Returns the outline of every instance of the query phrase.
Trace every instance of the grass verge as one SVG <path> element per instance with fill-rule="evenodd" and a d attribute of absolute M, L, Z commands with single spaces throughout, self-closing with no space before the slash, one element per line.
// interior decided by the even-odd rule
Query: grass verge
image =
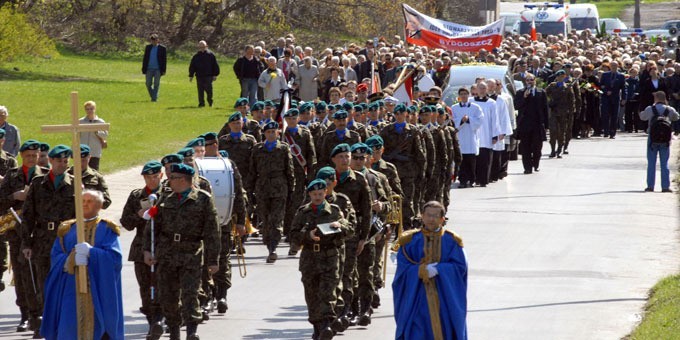
<path fill-rule="evenodd" d="M 626 7 L 630 6 L 634 6 L 635 2 L 634 0 L 615 0 L 597 1 L 579 0 L 578 3 L 594 3 L 597 7 L 600 18 L 620 18 L 622 15 Z M 645 4 L 667 2 L 674 2 L 671 0 L 646 0 L 641 2 L 641 4 Z"/>
<path fill-rule="evenodd" d="M 658 282 L 652 289 L 650 293 L 650 298 L 645 307 L 645 313 L 642 321 L 634 331 L 624 339 L 637 340 L 676 339 L 680 333 L 680 274 L 676 274 L 665 278 Z"/>
<path fill-rule="evenodd" d="M 233 59 L 220 59 L 221 74 L 214 84 L 214 96 L 215 104 L 213 108 L 197 108 L 196 83 L 188 80 L 188 59 L 168 59 L 167 75 L 162 76 L 158 103 L 151 102 L 145 87 L 145 77 L 141 72 L 141 59 L 94 57 L 65 53 L 52 59 L 30 59 L 8 63 L 0 66 L 0 103 L 9 109 L 9 121 L 20 129 L 22 140 L 35 139 L 54 145 L 71 144 L 69 135 L 41 134 L 40 126 L 46 124 L 65 124 L 70 122 L 69 92 L 78 91 L 81 104 L 90 99 L 97 103 L 97 114 L 111 125 L 108 149 L 104 150 L 101 163 L 101 172 L 108 173 L 137 165 L 152 159 L 158 159 L 168 153 L 175 152 L 190 139 L 209 131 L 219 131 L 228 116 L 233 110 L 233 103 L 240 93 L 240 87 L 232 71 Z M 81 105 L 81 116 L 85 115 Z"/>

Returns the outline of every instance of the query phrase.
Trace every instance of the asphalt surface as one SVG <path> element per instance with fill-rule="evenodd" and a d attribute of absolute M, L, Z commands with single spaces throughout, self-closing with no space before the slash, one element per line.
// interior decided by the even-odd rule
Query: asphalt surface
<path fill-rule="evenodd" d="M 640 318 L 649 289 L 661 278 L 677 271 L 680 248 L 678 240 L 678 200 L 676 194 L 660 193 L 659 182 L 655 193 L 645 193 L 645 136 L 624 134 L 613 140 L 598 138 L 574 141 L 570 147 L 571 154 L 561 159 L 543 159 L 539 173 L 524 176 L 520 161 L 511 162 L 510 173 L 507 178 L 486 188 L 452 189 L 452 202 L 449 213 L 449 227 L 462 235 L 469 261 L 468 324 L 470 339 L 619 339 L 633 329 Z M 265 264 L 266 249 L 253 238 L 246 247 L 247 277 L 242 279 L 234 267 L 233 287 L 229 291 L 229 311 L 224 315 L 212 314 L 211 320 L 198 327 L 201 339 L 305 339 L 311 336 L 311 326 L 306 320 L 306 308 L 296 258 L 287 258 L 287 247 L 280 249 L 280 258 L 275 265 Z M 383 306 L 377 310 L 369 327 L 349 329 L 337 339 L 390 339 L 394 335 L 393 302 L 389 287 L 381 291 Z M 146 332 L 145 318 L 138 311 L 140 300 L 132 264 L 126 262 L 123 268 L 124 304 L 127 339 L 143 339 Z M 131 189 L 144 184 L 137 168 L 107 176 L 114 202 L 104 216 L 117 219 Z M 30 333 L 13 333 L 19 317 L 12 288 L 0 293 L 0 339 L 27 339 Z M 126 256 L 134 233 L 122 232 L 121 240 Z M 388 267 L 388 282 L 391 282 L 395 268 L 391 263 Z"/>

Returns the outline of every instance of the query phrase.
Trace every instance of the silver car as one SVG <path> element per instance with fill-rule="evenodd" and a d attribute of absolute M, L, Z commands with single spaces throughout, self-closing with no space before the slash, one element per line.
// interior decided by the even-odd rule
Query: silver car
<path fill-rule="evenodd" d="M 445 82 L 446 84 L 443 90 L 443 100 L 448 106 L 452 106 L 456 101 L 458 94 L 458 89 L 463 86 L 469 87 L 475 83 L 475 79 L 482 77 L 486 79 L 500 79 L 503 85 L 503 91 L 514 97 L 516 90 L 516 85 L 507 66 L 476 64 L 468 65 L 453 65 Z"/>

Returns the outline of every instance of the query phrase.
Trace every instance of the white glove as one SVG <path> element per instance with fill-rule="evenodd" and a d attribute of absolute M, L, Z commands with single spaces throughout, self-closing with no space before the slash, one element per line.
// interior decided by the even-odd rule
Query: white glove
<path fill-rule="evenodd" d="M 433 278 L 434 276 L 438 275 L 438 271 L 436 267 L 438 263 L 432 263 L 427 265 L 428 276 L 429 278 Z"/>
<path fill-rule="evenodd" d="M 392 263 L 393 264 L 397 264 L 397 253 L 395 252 L 391 252 L 390 255 L 390 259 Z"/>
<path fill-rule="evenodd" d="M 149 221 L 147 220 L 151 220 L 151 216 L 149 214 L 149 209 L 148 209 L 144 212 L 143 217 L 143 219 Z"/>
<path fill-rule="evenodd" d="M 75 256 L 75 264 L 79 266 L 86 266 L 88 263 L 88 256 L 86 255 L 76 253 Z"/>
<path fill-rule="evenodd" d="M 82 242 L 84 243 L 79 243 L 75 245 L 75 251 L 77 255 L 82 255 L 86 257 L 86 258 L 89 257 L 89 253 L 92 246 L 87 243 L 88 242 Z"/>

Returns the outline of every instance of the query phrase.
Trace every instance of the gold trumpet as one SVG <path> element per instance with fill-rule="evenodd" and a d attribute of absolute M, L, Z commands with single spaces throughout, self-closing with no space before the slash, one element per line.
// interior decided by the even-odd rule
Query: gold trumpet
<path fill-rule="evenodd" d="M 385 223 L 391 225 L 391 226 L 398 225 L 398 236 L 401 236 L 403 220 L 402 203 L 403 198 L 397 194 L 393 194 L 390 198 L 390 205 L 392 209 L 390 211 L 387 215 Z M 387 281 L 386 280 L 387 262 L 388 256 L 388 248 L 391 248 L 389 241 L 386 237 L 383 252 L 383 282 Z"/>
<path fill-rule="evenodd" d="M 4 235 L 6 233 L 11 230 L 15 230 L 18 223 L 17 216 L 21 214 L 21 210 L 15 212 L 11 207 L 7 212 L 0 217 L 0 235 Z"/>
<path fill-rule="evenodd" d="M 247 275 L 247 269 L 245 259 L 244 251 L 242 241 L 242 237 L 238 231 L 236 227 L 236 222 L 237 217 L 234 213 L 231 220 L 232 226 L 231 232 L 234 237 L 234 241 L 236 246 L 236 253 L 237 263 L 239 270 L 239 275 L 244 279 Z M 251 234 L 255 232 L 255 230 L 248 216 L 246 216 L 245 224 L 246 234 Z"/>

